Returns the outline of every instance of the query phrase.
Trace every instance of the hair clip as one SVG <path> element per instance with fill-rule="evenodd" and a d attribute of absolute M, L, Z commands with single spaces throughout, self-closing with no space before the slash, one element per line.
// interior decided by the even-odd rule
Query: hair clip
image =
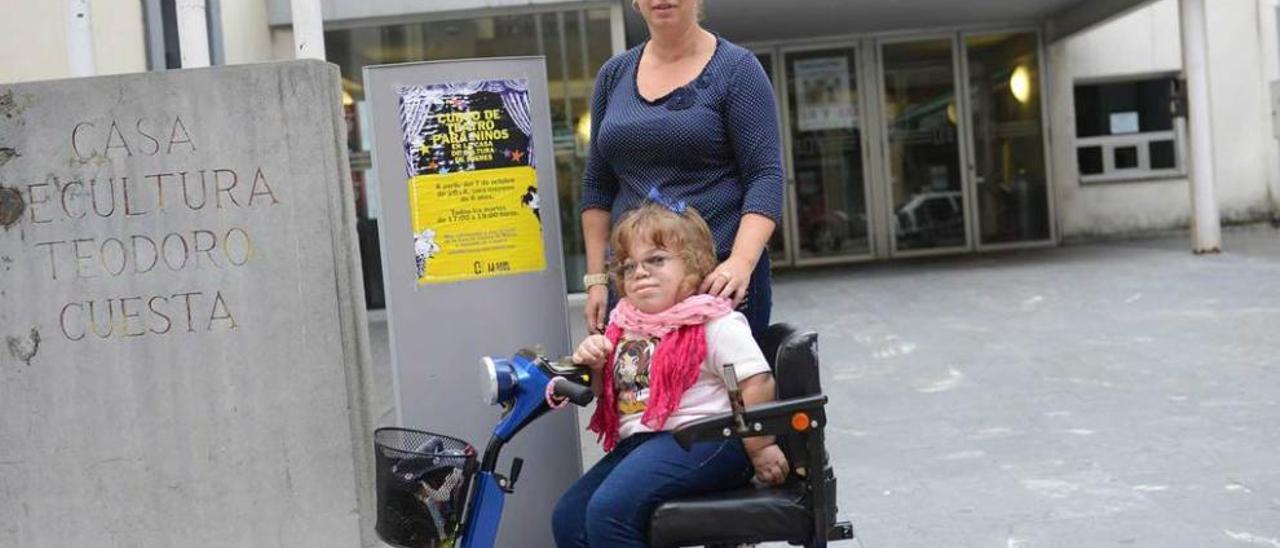
<path fill-rule="evenodd" d="M 684 200 L 674 201 L 670 200 L 661 195 L 661 194 L 656 186 L 650 189 L 647 198 L 651 201 L 657 203 L 678 214 L 683 214 L 686 208 L 686 204 Z"/>

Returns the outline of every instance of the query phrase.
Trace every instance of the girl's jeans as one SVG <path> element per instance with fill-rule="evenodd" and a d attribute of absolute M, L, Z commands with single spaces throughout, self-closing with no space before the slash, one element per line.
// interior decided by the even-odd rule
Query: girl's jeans
<path fill-rule="evenodd" d="M 740 440 L 695 442 L 688 452 L 679 447 L 670 432 L 636 434 L 620 441 L 616 447 L 573 484 L 559 500 L 553 513 L 552 526 L 557 546 L 561 548 L 604 547 L 646 547 L 650 517 L 654 509 L 666 500 L 742 486 L 748 482 L 753 472 Z"/>

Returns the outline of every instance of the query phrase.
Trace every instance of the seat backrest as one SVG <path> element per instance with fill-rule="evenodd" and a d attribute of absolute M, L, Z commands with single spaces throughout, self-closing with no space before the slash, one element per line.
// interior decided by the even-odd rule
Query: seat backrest
<path fill-rule="evenodd" d="M 776 372 L 777 358 L 778 351 L 782 346 L 796 331 L 794 327 L 786 323 L 776 323 L 768 326 L 757 341 L 768 363 L 770 370 Z"/>
<path fill-rule="evenodd" d="M 801 332 L 785 324 L 775 324 L 769 328 L 761 339 L 761 346 L 770 360 L 774 373 L 777 397 L 781 400 L 812 395 L 821 393 L 821 389 L 817 348 L 817 333 L 811 331 Z M 778 437 L 777 442 L 794 470 L 798 464 L 807 462 L 809 456 L 802 436 L 797 432 Z M 777 346 L 769 347 L 765 344 Z"/>

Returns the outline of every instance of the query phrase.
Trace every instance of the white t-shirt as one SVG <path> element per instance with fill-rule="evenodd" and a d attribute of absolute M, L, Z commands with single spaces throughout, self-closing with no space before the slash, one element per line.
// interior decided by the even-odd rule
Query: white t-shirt
<path fill-rule="evenodd" d="M 732 411 L 723 377 L 723 365 L 732 363 L 739 382 L 761 373 L 769 372 L 769 367 L 751 332 L 745 316 L 736 311 L 706 323 L 705 329 L 707 354 L 695 383 L 684 392 L 679 406 L 666 420 L 662 430 L 675 430 L 688 423 L 711 416 Z M 636 433 L 654 431 L 641 422 L 649 396 L 649 367 L 659 339 L 648 339 L 636 333 L 626 332 L 619 341 L 615 351 L 614 368 L 614 388 L 620 419 L 620 439 Z"/>

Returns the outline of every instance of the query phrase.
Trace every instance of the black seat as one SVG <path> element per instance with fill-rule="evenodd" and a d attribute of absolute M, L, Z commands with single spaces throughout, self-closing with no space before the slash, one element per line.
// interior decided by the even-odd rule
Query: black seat
<path fill-rule="evenodd" d="M 650 523 L 650 544 L 655 547 L 716 545 L 731 542 L 735 544 L 784 540 L 803 544 L 811 535 L 812 515 L 807 507 L 804 489 L 798 482 L 791 482 L 780 487 L 746 487 L 733 490 L 669 501 L 655 510 Z"/>
<path fill-rule="evenodd" d="M 807 546 L 825 546 L 827 541 L 852 538 L 852 527 L 846 522 L 835 524 L 835 477 L 827 463 L 822 431 L 826 423 L 824 409 L 826 398 L 821 391 L 818 369 L 816 332 L 799 333 L 786 323 L 769 326 L 759 341 L 775 377 L 777 401 L 745 409 L 743 416 L 749 431 L 740 432 L 733 426 L 738 423 L 732 414 L 708 418 L 686 426 L 676 433 L 677 440 L 684 444 L 703 439 L 721 439 L 728 433 L 734 437 L 774 435 L 792 467 L 792 473 L 784 484 L 778 487 L 748 487 L 669 501 L 655 509 L 650 522 L 650 544 L 657 548 L 784 541 Z M 793 426 L 799 413 L 809 416 L 809 425 L 800 430 Z"/>

